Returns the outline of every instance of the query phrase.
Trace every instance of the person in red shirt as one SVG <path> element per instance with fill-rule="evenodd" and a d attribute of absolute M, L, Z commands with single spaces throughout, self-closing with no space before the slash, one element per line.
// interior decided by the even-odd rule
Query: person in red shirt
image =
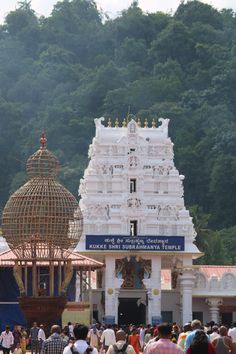
<path fill-rule="evenodd" d="M 128 341 L 130 345 L 132 345 L 136 353 L 137 354 L 141 353 L 140 352 L 140 338 L 138 333 L 137 335 L 137 331 L 136 327 L 133 327 L 132 332 L 132 334 L 128 337 Z"/>

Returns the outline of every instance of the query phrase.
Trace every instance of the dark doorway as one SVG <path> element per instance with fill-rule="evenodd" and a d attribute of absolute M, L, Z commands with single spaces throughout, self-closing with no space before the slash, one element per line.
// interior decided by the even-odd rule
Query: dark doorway
<path fill-rule="evenodd" d="M 119 298 L 118 317 L 118 321 L 119 325 L 123 325 L 132 323 L 133 324 L 138 325 L 142 323 L 145 324 L 146 320 L 146 306 L 142 304 L 138 306 L 137 304 L 138 298 Z"/>
<path fill-rule="evenodd" d="M 166 322 L 171 323 L 173 322 L 173 312 L 171 311 L 161 311 L 161 318 L 162 322 Z"/>
<path fill-rule="evenodd" d="M 221 313 L 221 322 L 224 326 L 225 325 L 231 326 L 231 325 L 233 321 L 233 316 L 232 312 L 224 312 L 226 313 Z"/>
<path fill-rule="evenodd" d="M 199 320 L 203 323 L 203 312 L 193 312 L 192 315 L 193 320 L 194 319 L 198 319 Z"/>

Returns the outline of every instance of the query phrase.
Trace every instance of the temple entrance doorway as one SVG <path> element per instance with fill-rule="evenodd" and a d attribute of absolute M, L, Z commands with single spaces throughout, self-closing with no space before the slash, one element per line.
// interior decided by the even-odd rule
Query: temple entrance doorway
<path fill-rule="evenodd" d="M 221 313 L 221 324 L 222 322 L 225 326 L 226 325 L 230 326 L 233 322 L 233 313 L 231 312 L 225 312 Z"/>
<path fill-rule="evenodd" d="M 127 325 L 131 323 L 136 325 L 145 324 L 146 322 L 146 306 L 138 301 L 140 299 L 138 298 L 119 298 L 118 317 L 118 324 L 121 325 Z"/>

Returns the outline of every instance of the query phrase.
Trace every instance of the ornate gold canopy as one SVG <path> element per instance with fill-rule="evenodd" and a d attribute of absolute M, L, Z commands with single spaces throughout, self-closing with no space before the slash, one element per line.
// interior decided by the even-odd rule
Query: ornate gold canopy
<path fill-rule="evenodd" d="M 72 194 L 56 180 L 59 164 L 57 159 L 46 147 L 46 138 L 44 132 L 40 140 L 41 145 L 39 150 L 34 153 L 28 160 L 26 165 L 29 181 L 16 191 L 9 199 L 3 211 L 2 224 L 3 234 L 12 250 L 16 255 L 18 259 L 38 259 L 47 258 L 52 259 L 61 257 L 63 250 L 75 247 L 81 237 L 83 224 L 82 214 L 79 207 L 78 203 Z"/>

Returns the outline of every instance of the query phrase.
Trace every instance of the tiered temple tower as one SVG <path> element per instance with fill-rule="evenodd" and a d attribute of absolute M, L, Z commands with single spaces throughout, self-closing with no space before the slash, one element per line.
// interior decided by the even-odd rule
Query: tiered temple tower
<path fill-rule="evenodd" d="M 77 248 L 78 252 L 92 255 L 105 263 L 105 270 L 97 275 L 98 290 L 94 294 L 94 301 L 98 311 L 98 319 L 108 322 L 158 323 L 163 318 L 162 307 L 162 299 L 161 270 L 167 269 L 171 270 L 172 290 L 179 289 L 179 318 L 183 323 L 192 319 L 192 291 L 195 278 L 191 260 L 201 255 L 194 243 L 195 233 L 191 217 L 185 207 L 183 196 L 183 184 L 184 176 L 180 175 L 174 164 L 173 144 L 168 136 L 168 119 L 159 118 L 160 126 L 156 127 L 154 119 L 150 128 L 147 119 L 141 128 L 141 122 L 131 119 L 127 124 L 125 119 L 120 128 L 117 119 L 113 128 L 109 120 L 107 128 L 102 124 L 104 118 L 95 119 L 96 135 L 89 149 L 89 164 L 80 183 L 79 194 L 81 195 L 80 206 L 84 220 L 84 231 Z"/>

